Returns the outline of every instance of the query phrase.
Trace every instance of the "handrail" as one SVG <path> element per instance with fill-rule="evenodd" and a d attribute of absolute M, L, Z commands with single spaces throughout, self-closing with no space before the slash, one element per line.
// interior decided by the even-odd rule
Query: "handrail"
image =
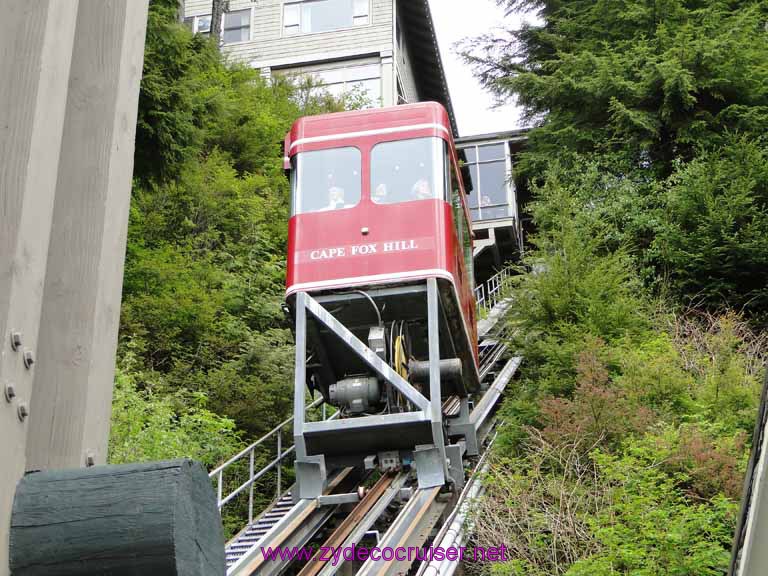
<path fill-rule="evenodd" d="M 511 267 L 507 266 L 490 278 L 486 283 L 475 288 L 475 293 L 476 303 L 478 310 L 484 310 L 488 313 L 502 298 L 503 287 L 504 283 L 511 274 Z"/>
<path fill-rule="evenodd" d="M 272 469 L 277 468 L 276 491 L 277 498 L 281 497 L 282 485 L 281 465 L 284 459 L 295 451 L 295 445 L 291 445 L 287 449 L 283 450 L 283 430 L 294 422 L 292 416 L 279 424 L 264 435 L 209 473 L 209 478 L 216 479 L 217 506 L 220 511 L 228 503 L 244 491 L 249 488 L 249 524 L 253 523 L 254 487 L 256 481 Z M 238 462 L 248 457 L 249 471 L 247 480 L 234 489 L 225 496 L 223 493 L 224 472 Z M 254 469 L 255 463 L 255 450 L 265 442 L 276 435 L 277 444 L 275 458 L 257 471 Z M 339 412 L 336 412 L 329 417 L 325 418 L 325 408 L 324 401 L 322 397 L 315 400 L 306 406 L 305 411 L 323 405 L 323 419 L 331 420 L 339 417 Z"/>

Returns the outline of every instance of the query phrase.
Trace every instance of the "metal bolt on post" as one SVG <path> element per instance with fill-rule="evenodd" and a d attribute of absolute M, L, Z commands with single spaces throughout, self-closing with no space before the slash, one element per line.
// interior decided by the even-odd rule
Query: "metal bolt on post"
<path fill-rule="evenodd" d="M 16 396 L 16 391 L 15 386 L 11 383 L 6 383 L 4 387 L 4 394 L 7 402 L 11 402 Z"/>
<path fill-rule="evenodd" d="M 24 364 L 27 369 L 31 369 L 35 361 L 34 356 L 32 350 L 26 349 L 23 354 L 23 358 Z"/>

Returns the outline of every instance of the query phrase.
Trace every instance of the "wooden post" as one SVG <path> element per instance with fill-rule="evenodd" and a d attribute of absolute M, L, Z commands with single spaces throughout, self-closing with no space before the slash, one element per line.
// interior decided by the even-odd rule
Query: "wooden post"
<path fill-rule="evenodd" d="M 96 461 L 104 458 L 108 430 L 116 324 L 119 304 L 138 86 L 141 72 L 147 0 L 27 0 L 4 3 L 0 28 L 0 463 L 0 576 L 8 576 L 8 534 L 13 494 L 25 468 L 84 464 L 83 453 L 92 448 Z M 89 316 L 83 303 L 84 294 L 93 299 Z M 69 358 L 60 350 L 69 341 L 74 341 Z M 71 393 L 78 397 L 79 411 L 71 411 Z M 12 334 L 18 334 L 19 344 L 12 348 Z M 99 50 L 86 58 L 87 49 Z M 52 449 L 62 453 L 51 458 Z M 57 314 L 54 306 L 66 307 Z"/>
<path fill-rule="evenodd" d="M 80 0 L 73 54 L 44 293 L 39 348 L 26 451 L 28 470 L 75 467 L 106 462 L 113 380 L 131 186 L 138 95 L 142 66 L 148 0 Z"/>
<path fill-rule="evenodd" d="M 188 460 L 170 461 L 29 473 L 19 485 L 15 498 L 10 541 L 11 566 L 14 576 L 84 576 L 91 575 L 132 576 L 142 575 L 183 576 L 225 576 L 226 567 L 224 538 L 214 490 L 202 465 Z"/>
<path fill-rule="evenodd" d="M 37 347 L 43 288 L 62 134 L 78 0 L 55 2 L 31 0 L 27 2 L 11 2 L 4 5 L 0 26 L 0 183 L 0 463 L 0 576 L 8 576 L 8 530 L 15 487 L 25 468 L 25 448 L 29 419 L 20 417 L 19 410 L 29 409 L 35 369 L 26 369 L 23 358 L 25 348 L 34 353 Z M 17 333 L 21 342 L 15 351 L 11 346 L 11 333 Z M 6 395 L 6 386 L 12 394 Z"/>

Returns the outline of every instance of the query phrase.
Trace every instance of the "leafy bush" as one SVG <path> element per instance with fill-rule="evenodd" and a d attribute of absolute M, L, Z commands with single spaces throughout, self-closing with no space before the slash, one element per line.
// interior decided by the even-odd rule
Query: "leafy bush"
<path fill-rule="evenodd" d="M 136 373 L 127 372 L 124 368 L 118 370 L 115 384 L 109 450 L 109 462 L 113 464 L 169 459 L 188 457 L 199 461 L 210 469 L 242 448 L 242 442 L 233 420 L 219 416 L 207 409 L 207 399 L 204 394 L 179 390 L 171 396 L 156 393 L 149 382 L 143 382 L 144 390 L 138 389 Z"/>
<path fill-rule="evenodd" d="M 687 500 L 677 486 L 680 480 L 659 470 L 659 451 L 652 437 L 629 443 L 623 454 L 618 455 L 596 452 L 593 457 L 606 488 L 605 498 L 610 503 L 588 520 L 599 551 L 574 563 L 565 573 L 569 576 L 598 576 L 625 573 L 649 576 L 663 574 L 699 576 L 722 574 L 727 568 L 730 557 L 730 546 L 735 523 L 736 504 L 721 496 L 708 502 L 694 503 Z"/>
<path fill-rule="evenodd" d="M 662 224 L 655 243 L 661 269 L 671 286 L 679 295 L 692 301 L 726 306 L 759 314 L 768 311 L 768 200 L 768 149 L 757 141 L 742 136 L 727 139 L 726 144 L 711 151 L 705 151 L 688 164 L 680 165 L 667 182 Z"/>
<path fill-rule="evenodd" d="M 517 276 L 516 304 L 512 315 L 523 330 L 538 332 L 543 328 L 565 333 L 568 325 L 578 324 L 591 334 L 611 341 L 648 328 L 643 311 L 644 303 L 639 291 L 640 285 L 633 273 L 630 258 L 621 250 L 605 250 L 605 240 L 589 221 L 580 216 L 578 204 L 569 193 L 568 187 L 561 182 L 559 168 L 553 168 L 545 185 L 536 189 L 537 201 L 531 208 L 537 222 L 543 222 L 537 234 L 531 241 L 536 248 L 525 261 L 533 273 Z"/>

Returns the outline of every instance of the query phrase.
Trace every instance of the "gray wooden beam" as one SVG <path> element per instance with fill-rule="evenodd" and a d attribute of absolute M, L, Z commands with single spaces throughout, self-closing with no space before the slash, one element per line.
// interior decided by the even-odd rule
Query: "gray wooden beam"
<path fill-rule="evenodd" d="M 142 67 L 148 0 L 80 0 L 79 4 L 48 261 L 45 280 L 39 349 L 26 452 L 28 469 L 75 467 L 106 461 L 114 367 L 129 208 L 138 95 Z"/>
<path fill-rule="evenodd" d="M 30 404 L 35 368 L 25 368 L 23 360 L 24 348 L 34 352 L 37 348 L 43 289 L 66 104 L 66 99 L 78 0 L 4 2 L 0 29 L 0 440 L 0 576 L 8 576 L 8 533 L 14 489 L 25 469 L 25 449 L 29 418 L 19 418 L 19 406 Z M 10 347 L 10 332 L 20 333 L 21 345 L 17 351 Z M 16 396 L 7 402 L 4 390 L 7 385 L 13 386 Z"/>
<path fill-rule="evenodd" d="M 14 576 L 150 576 L 225 576 L 226 568 L 224 539 L 214 490 L 202 464 L 188 460 L 170 461 L 38 472 L 26 475 L 19 485 L 14 504 L 10 542 L 11 564 Z"/>
<path fill-rule="evenodd" d="M 84 453 L 92 449 L 96 462 L 105 460 L 132 165 L 134 134 L 148 0 L 27 0 L 4 3 L 0 27 L 0 310 L 0 506 L 0 576 L 8 576 L 8 533 L 14 490 L 25 469 L 84 465 Z M 12 332 L 20 333 L 21 344 L 15 350 L 10 346 Z M 6 401 L 5 386 L 11 384 L 16 395 Z M 18 417 L 23 403 L 29 416 Z M 25 351 L 35 363 L 24 362 Z"/>

